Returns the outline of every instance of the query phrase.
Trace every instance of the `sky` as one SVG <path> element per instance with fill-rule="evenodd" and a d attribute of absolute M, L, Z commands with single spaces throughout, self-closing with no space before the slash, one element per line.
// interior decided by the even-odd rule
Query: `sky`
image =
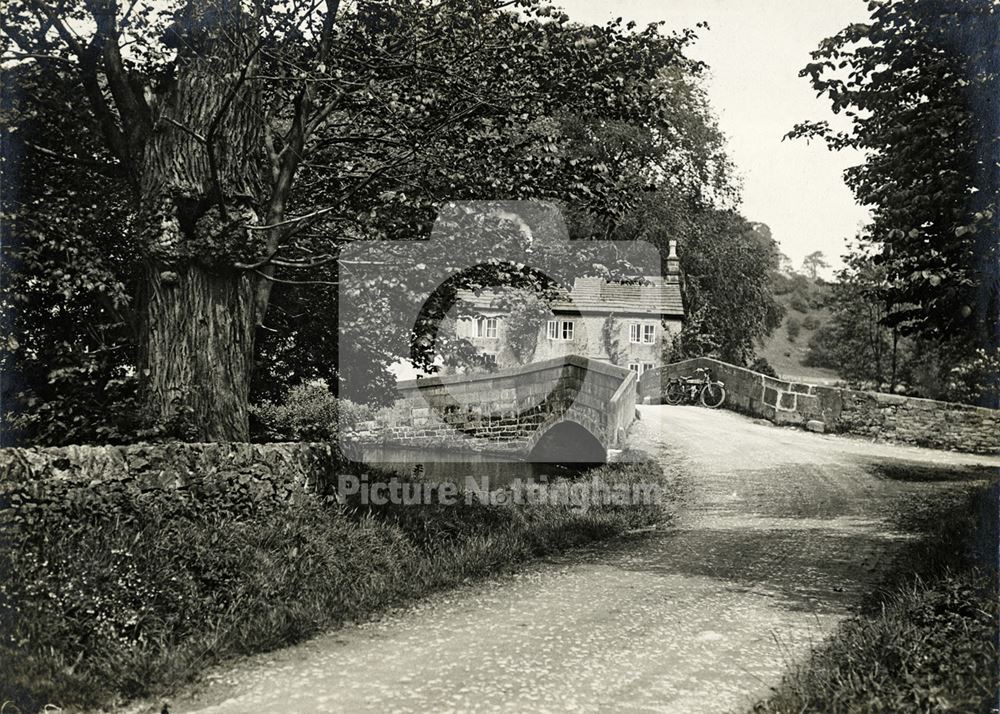
<path fill-rule="evenodd" d="M 820 41 L 851 23 L 867 19 L 866 0 L 554 0 L 574 21 L 601 24 L 618 16 L 642 25 L 662 20 L 666 31 L 694 26 L 699 20 L 708 22 L 710 30 L 699 30 L 699 39 L 688 54 L 709 64 L 707 92 L 743 186 L 741 211 L 749 220 L 767 223 L 781 248 L 798 269 L 804 256 L 816 250 L 822 251 L 832 265 L 838 265 L 848 243 L 868 215 L 841 180 L 844 168 L 862 162 L 857 152 L 829 152 L 823 143 L 781 139 L 796 123 L 805 120 L 835 119 L 825 98 L 817 98 L 807 79 L 797 76 Z"/>

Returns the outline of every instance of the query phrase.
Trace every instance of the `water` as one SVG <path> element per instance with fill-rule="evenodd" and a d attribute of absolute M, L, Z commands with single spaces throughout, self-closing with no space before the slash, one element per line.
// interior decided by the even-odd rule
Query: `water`
<path fill-rule="evenodd" d="M 441 449 L 410 449 L 398 447 L 374 446 L 360 447 L 360 458 L 354 458 L 377 468 L 402 475 L 412 475 L 418 466 L 422 467 L 421 477 L 433 482 L 450 482 L 463 486 L 470 477 L 479 485 L 485 478 L 490 489 L 500 488 L 516 481 L 528 482 L 543 481 L 550 478 L 571 476 L 579 472 L 570 466 L 551 463 L 534 463 L 510 457 L 450 451 Z"/>

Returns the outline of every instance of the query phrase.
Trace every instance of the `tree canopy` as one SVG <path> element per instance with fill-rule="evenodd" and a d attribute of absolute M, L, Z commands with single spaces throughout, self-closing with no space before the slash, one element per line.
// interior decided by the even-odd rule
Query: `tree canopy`
<path fill-rule="evenodd" d="M 571 218 L 574 237 L 609 237 L 653 195 L 694 212 L 732 204 L 730 168 L 699 83 L 703 67 L 684 54 L 696 33 L 615 22 L 586 27 L 533 0 L 514 3 L 395 0 L 385 3 L 296 2 L 278 5 L 189 0 L 172 3 L 106 0 L 19 0 L 9 3 L 0 24 L 3 54 L 4 176 L 18 191 L 3 196 L 6 219 L 4 317 L 12 331 L 5 355 L 6 393 L 21 405 L 22 432 L 47 440 L 124 439 L 161 434 L 193 439 L 245 439 L 250 391 L 267 397 L 306 377 L 334 377 L 339 334 L 335 320 L 340 247 L 358 240 L 417 239 L 426 236 L 442 201 L 470 198 L 555 200 Z M 107 409 L 111 403 L 134 406 L 139 422 L 114 426 L 114 418 L 132 409 Z"/>
<path fill-rule="evenodd" d="M 998 257 L 1000 174 L 996 162 L 1000 137 L 1000 118 L 995 103 L 1000 91 L 997 38 L 1000 34 L 998 7 L 992 0 L 881 0 L 868 3 L 869 21 L 853 24 L 822 42 L 801 73 L 846 121 L 846 129 L 833 129 L 828 122 L 805 122 L 795 127 L 789 137 L 822 138 L 833 151 L 849 147 L 863 152 L 864 162 L 845 171 L 845 179 L 858 201 L 872 209 L 872 219 L 861 240 L 884 275 L 891 308 L 884 322 L 932 340 L 963 340 L 967 346 L 997 345 L 1000 296 Z"/>

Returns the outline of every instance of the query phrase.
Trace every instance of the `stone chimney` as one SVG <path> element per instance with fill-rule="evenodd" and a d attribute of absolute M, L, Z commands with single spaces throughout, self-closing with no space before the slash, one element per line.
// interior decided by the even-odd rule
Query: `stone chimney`
<path fill-rule="evenodd" d="M 674 238 L 668 241 L 669 253 L 666 260 L 666 271 L 667 275 L 680 275 L 680 263 L 677 251 L 677 242 Z"/>

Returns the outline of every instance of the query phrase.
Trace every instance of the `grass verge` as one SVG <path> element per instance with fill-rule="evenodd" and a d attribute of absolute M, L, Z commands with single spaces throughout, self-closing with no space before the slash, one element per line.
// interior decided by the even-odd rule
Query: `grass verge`
<path fill-rule="evenodd" d="M 908 514 L 908 527 L 922 531 L 923 537 L 914 543 L 901 560 L 901 565 L 864 604 L 860 614 L 845 621 L 830 641 L 813 652 L 808 662 L 788 675 L 770 698 L 757 704 L 752 711 L 764 713 L 847 712 L 990 712 L 998 703 L 997 485 L 965 491 L 945 508 L 929 508 L 921 514 Z"/>
<path fill-rule="evenodd" d="M 425 505 L 361 508 L 315 499 L 303 504 L 275 503 L 252 507 L 225 499 L 190 498 L 178 492 L 108 496 L 89 502 L 62 504 L 52 510 L 6 508 L 0 559 L 0 703 L 8 702 L 4 712 L 36 712 L 49 704 L 68 709 L 101 706 L 169 692 L 221 660 L 286 646 L 347 621 L 367 618 L 387 608 L 476 577 L 507 570 L 524 561 L 662 521 L 668 514 L 663 504 L 592 506 L 585 510 L 559 505 L 489 505 L 460 497 L 455 505 Z M 656 465 L 642 463 L 604 466 L 582 477 L 613 485 L 653 482 L 667 486 Z"/>

